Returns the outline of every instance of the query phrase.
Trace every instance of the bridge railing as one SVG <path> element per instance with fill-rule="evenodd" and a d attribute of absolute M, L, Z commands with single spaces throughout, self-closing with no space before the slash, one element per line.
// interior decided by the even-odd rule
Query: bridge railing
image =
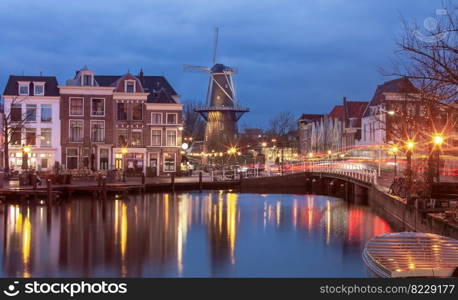
<path fill-rule="evenodd" d="M 284 164 L 283 166 L 279 166 L 262 168 L 257 167 L 253 168 L 237 168 L 239 169 L 224 168 L 220 170 L 213 170 L 211 173 L 211 181 L 223 181 L 240 180 L 241 177 L 246 178 L 268 177 L 292 174 L 303 172 L 317 172 L 335 174 L 341 175 L 365 182 L 377 184 L 377 171 L 363 166 L 342 161 L 322 161 L 307 161 Z"/>

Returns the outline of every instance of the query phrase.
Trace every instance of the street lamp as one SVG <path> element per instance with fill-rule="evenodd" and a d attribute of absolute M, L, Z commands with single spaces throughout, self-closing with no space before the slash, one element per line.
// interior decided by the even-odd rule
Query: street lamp
<path fill-rule="evenodd" d="M 440 134 L 435 134 L 433 137 L 433 144 L 436 146 L 440 146 L 442 145 L 444 141 L 444 137 Z"/>
<path fill-rule="evenodd" d="M 122 146 L 121 151 L 123 158 L 123 168 L 124 170 L 128 169 L 126 167 L 126 155 L 128 152 L 128 151 L 127 147 L 123 147 Z"/>
<path fill-rule="evenodd" d="M 394 156 L 394 177 L 398 176 L 397 175 L 397 153 L 399 150 L 397 146 L 395 145 L 393 145 L 390 149 L 391 154 L 395 155 Z"/>
<path fill-rule="evenodd" d="M 407 192 L 408 202 L 410 201 L 412 182 L 412 152 L 415 146 L 415 142 L 410 139 L 406 141 L 406 148 L 407 168 L 406 172 L 407 178 Z"/>
<path fill-rule="evenodd" d="M 28 168 L 28 155 L 31 151 L 31 150 L 30 146 L 26 145 L 23 145 L 22 150 L 22 168 L 23 170 L 27 170 Z"/>
<path fill-rule="evenodd" d="M 440 153 L 439 149 L 442 145 L 444 142 L 444 136 L 441 134 L 437 133 L 432 137 L 433 148 L 430 155 L 436 158 L 436 168 L 435 172 L 434 172 L 437 178 L 437 182 L 440 182 Z M 432 158 L 431 161 L 430 168 L 433 170 L 431 170 L 427 173 L 432 174 L 428 176 L 434 176 L 433 173 L 431 173 L 434 169 L 434 167 L 432 167 Z M 430 178 L 430 182 L 434 181 L 433 180 L 433 178 L 434 177 Z"/>

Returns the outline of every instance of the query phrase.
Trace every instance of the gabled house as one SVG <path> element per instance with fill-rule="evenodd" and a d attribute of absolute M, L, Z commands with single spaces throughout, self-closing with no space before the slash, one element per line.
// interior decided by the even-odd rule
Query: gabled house
<path fill-rule="evenodd" d="M 4 115 L 8 127 L 15 128 L 6 138 L 9 141 L 6 150 L 9 160 L 8 167 L 11 169 L 20 170 L 23 165 L 23 155 L 22 150 L 26 148 L 31 151 L 27 156 L 27 167 L 40 171 L 51 171 L 55 163 L 61 161 L 60 129 L 60 98 L 57 80 L 55 76 L 20 76 L 10 75 L 3 94 L 4 108 Z"/>
<path fill-rule="evenodd" d="M 342 149 L 346 151 L 350 151 L 360 142 L 361 138 L 361 128 L 362 118 L 367 106 L 369 102 L 363 101 L 348 101 L 346 97 L 343 97 L 343 102 L 344 124 L 342 138 Z"/>
<path fill-rule="evenodd" d="M 137 76 L 129 73 L 122 75 L 97 75 L 86 67 L 77 72 L 74 79 L 68 81 L 66 86 L 60 86 L 64 108 L 62 112 L 62 129 L 65 133 L 62 138 L 62 144 L 65 150 L 63 159 L 69 169 L 88 168 L 95 170 L 116 169 L 134 173 L 147 173 L 154 176 L 167 174 L 178 171 L 178 167 L 181 161 L 182 106 L 179 102 L 179 96 L 163 76 L 145 76 L 141 70 Z M 79 109 L 77 115 L 71 109 Z"/>
<path fill-rule="evenodd" d="M 410 116 L 422 115 L 422 111 L 418 99 L 418 90 L 408 78 L 400 78 L 388 81 L 378 86 L 370 102 L 365 109 L 362 120 L 362 137 L 359 145 L 382 145 L 394 140 L 393 132 L 398 131 L 397 124 L 390 119 L 389 112 L 400 109 Z"/>
<path fill-rule="evenodd" d="M 94 71 L 89 70 L 86 66 L 77 72 L 73 79 L 67 80 L 66 85 L 60 85 L 59 89 L 61 96 L 61 127 L 62 163 L 65 168 L 72 169 L 109 170 L 112 166 L 110 165 L 112 148 L 114 144 L 114 139 L 113 128 L 114 124 L 113 111 L 113 97 L 115 86 L 101 84 L 96 80 Z"/>
<path fill-rule="evenodd" d="M 301 155 L 305 155 L 309 153 L 316 152 L 316 147 L 312 143 L 312 138 L 314 123 L 320 121 L 324 115 L 320 114 L 302 114 L 298 121 L 299 148 Z"/>

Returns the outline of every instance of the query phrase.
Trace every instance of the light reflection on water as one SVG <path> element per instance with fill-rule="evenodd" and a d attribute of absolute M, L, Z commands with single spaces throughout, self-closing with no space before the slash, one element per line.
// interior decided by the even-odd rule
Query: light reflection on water
<path fill-rule="evenodd" d="M 84 199 L 70 201 L 51 208 L 43 206 L 0 205 L 0 219 L 2 223 L 0 234 L 2 246 L 0 275 L 4 277 L 64 277 L 68 276 L 95 277 L 109 277 L 218 276 L 248 276 L 357 277 L 366 276 L 366 270 L 361 259 L 361 252 L 366 241 L 376 235 L 392 231 L 387 222 L 374 214 L 368 207 L 351 205 L 340 199 L 326 196 L 279 194 L 241 194 L 218 191 L 201 193 L 155 194 L 130 196 L 128 200 L 115 199 L 107 201 Z"/>

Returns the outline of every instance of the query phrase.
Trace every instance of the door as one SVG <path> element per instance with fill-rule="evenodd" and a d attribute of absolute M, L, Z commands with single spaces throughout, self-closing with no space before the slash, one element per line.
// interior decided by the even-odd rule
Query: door
<path fill-rule="evenodd" d="M 158 166 L 158 161 L 157 156 L 150 155 L 150 161 L 151 175 L 149 176 L 157 176 Z"/>

